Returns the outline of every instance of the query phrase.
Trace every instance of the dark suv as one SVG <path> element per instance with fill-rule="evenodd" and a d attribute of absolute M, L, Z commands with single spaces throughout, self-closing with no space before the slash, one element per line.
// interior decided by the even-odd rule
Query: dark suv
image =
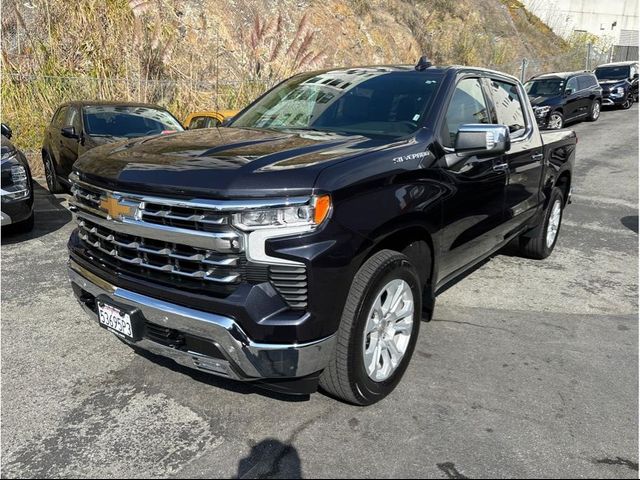
<path fill-rule="evenodd" d="M 151 135 L 180 131 L 184 130 L 179 121 L 168 111 L 156 105 L 138 103 L 114 102 L 70 102 L 60 106 L 56 111 L 49 126 L 46 130 L 42 150 L 42 156 L 48 188 L 53 193 L 59 193 L 69 186 L 68 176 L 71 172 L 72 165 L 81 154 L 97 146 L 122 140 Z"/>
<path fill-rule="evenodd" d="M 594 72 L 603 90 L 603 106 L 617 106 L 626 109 L 630 108 L 633 102 L 638 102 L 638 61 L 629 61 L 601 65 L 596 68 Z"/>
<path fill-rule="evenodd" d="M 584 71 L 577 72 L 563 72 L 544 74 L 532 78 L 524 85 L 534 110 L 537 122 L 541 128 L 560 129 L 568 122 L 585 119 L 589 121 L 595 121 L 599 118 L 602 101 L 602 89 L 599 85 L 596 76 L 592 73 Z"/>

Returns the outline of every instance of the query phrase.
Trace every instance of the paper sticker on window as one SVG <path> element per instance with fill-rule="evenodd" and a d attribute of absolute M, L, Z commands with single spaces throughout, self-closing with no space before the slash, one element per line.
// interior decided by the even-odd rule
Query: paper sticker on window
<path fill-rule="evenodd" d="M 417 113 L 415 116 L 414 114 L 413 121 L 417 121 L 420 117 L 419 113 L 418 115 Z"/>

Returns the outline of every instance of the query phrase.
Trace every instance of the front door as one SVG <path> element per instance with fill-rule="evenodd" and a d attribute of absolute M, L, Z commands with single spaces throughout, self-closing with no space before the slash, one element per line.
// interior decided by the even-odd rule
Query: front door
<path fill-rule="evenodd" d="M 80 142 L 78 138 L 70 138 L 60 135 L 60 157 L 59 174 L 66 181 L 72 170 L 72 167 L 78 156 L 79 142 Z M 63 127 L 67 127 L 74 126 L 76 134 L 80 136 L 82 132 L 80 115 L 78 107 L 70 106 L 67 112 Z"/>

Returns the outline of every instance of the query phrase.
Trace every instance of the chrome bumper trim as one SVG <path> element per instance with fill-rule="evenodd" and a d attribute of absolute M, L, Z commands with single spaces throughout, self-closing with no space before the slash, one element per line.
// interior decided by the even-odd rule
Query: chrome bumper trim
<path fill-rule="evenodd" d="M 609 106 L 616 104 L 609 98 L 603 98 L 602 103 L 602 105 Z"/>
<path fill-rule="evenodd" d="M 139 308 L 146 320 L 152 323 L 194 335 L 211 341 L 225 356 L 226 360 L 217 359 L 196 353 L 179 350 L 145 339 L 135 342 L 128 342 L 138 347 L 172 359 L 185 366 L 240 380 L 276 379 L 301 377 L 315 373 L 325 368 L 333 352 L 336 340 L 335 335 L 317 341 L 301 344 L 275 344 L 259 343 L 252 341 L 232 318 L 188 308 L 136 293 L 113 285 L 90 272 L 70 259 L 68 272 L 71 282 L 95 297 L 99 295 L 105 295 L 117 302 Z M 81 305 L 94 321 L 98 321 L 97 314 L 78 298 Z"/>

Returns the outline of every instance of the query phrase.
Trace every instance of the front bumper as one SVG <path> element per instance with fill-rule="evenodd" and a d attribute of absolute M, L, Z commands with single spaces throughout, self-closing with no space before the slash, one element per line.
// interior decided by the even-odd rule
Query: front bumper
<path fill-rule="evenodd" d="M 27 197 L 29 198 L 14 201 L 4 202 L 3 200 L 1 207 L 1 226 L 4 226 L 20 222 L 29 218 L 33 212 L 33 196 Z"/>
<path fill-rule="evenodd" d="M 629 95 L 625 92 L 626 93 L 622 96 L 603 96 L 602 101 L 602 105 L 605 106 L 620 106 L 625 103 L 626 99 Z"/>
<path fill-rule="evenodd" d="M 98 321 L 95 300 L 100 295 L 108 297 L 117 304 L 122 304 L 139 309 L 147 325 L 143 338 L 136 342 L 124 340 L 140 348 L 171 359 L 182 365 L 216 375 L 242 381 L 297 379 L 303 377 L 315 376 L 326 367 L 333 352 L 336 339 L 335 335 L 313 342 L 298 344 L 280 344 L 260 343 L 252 341 L 232 318 L 212 313 L 196 310 L 157 299 L 115 286 L 87 270 L 71 259 L 69 265 L 69 275 L 75 295 L 83 308 L 94 321 Z M 197 340 L 194 344 L 206 347 L 193 349 L 160 343 L 147 332 L 156 327 L 168 329 Z"/>

